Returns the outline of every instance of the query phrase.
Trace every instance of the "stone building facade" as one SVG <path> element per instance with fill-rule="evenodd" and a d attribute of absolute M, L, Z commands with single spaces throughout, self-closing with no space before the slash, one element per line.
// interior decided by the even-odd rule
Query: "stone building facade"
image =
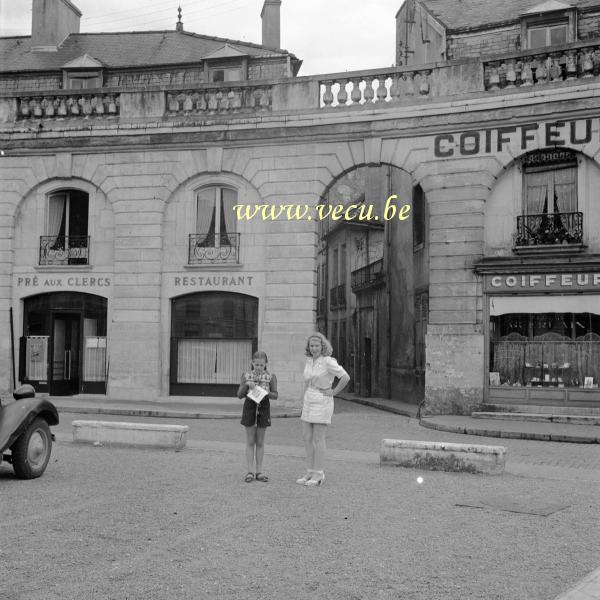
<path fill-rule="evenodd" d="M 282 400 L 298 400 L 305 336 L 319 325 L 330 335 L 352 371 L 357 391 L 425 402 L 429 412 L 467 412 L 487 402 L 598 404 L 597 308 L 600 304 L 600 206 L 594 195 L 599 186 L 600 118 L 597 109 L 600 39 L 570 40 L 550 53 L 547 47 L 431 63 L 306 77 L 297 76 L 298 59 L 283 50 L 176 32 L 158 34 L 165 47 L 185 41 L 198 62 L 122 65 L 99 49 L 56 59 L 71 36 L 50 55 L 14 38 L 0 39 L 4 64 L 14 64 L 22 45 L 32 68 L 0 72 L 1 199 L 0 204 L 0 303 L 8 317 L 0 325 L 0 388 L 10 389 L 13 358 L 17 380 L 31 381 L 48 393 L 103 393 L 112 398 L 173 398 L 181 395 L 230 394 L 253 348 L 265 349 L 281 384 Z M 354 204 L 364 191 L 363 202 L 384 211 L 391 195 L 397 213 L 390 219 L 317 219 L 317 206 Z M 254 61 L 283 69 L 269 79 L 251 79 Z M 232 217 L 234 206 L 259 207 L 256 218 Z M 398 209 L 411 203 L 411 219 L 398 220 Z M 270 14 L 277 0 L 266 0 L 263 19 Z M 442 23 L 434 23 L 441 38 L 448 35 Z M 54 0 L 54 4 L 74 8 L 68 0 Z"/>

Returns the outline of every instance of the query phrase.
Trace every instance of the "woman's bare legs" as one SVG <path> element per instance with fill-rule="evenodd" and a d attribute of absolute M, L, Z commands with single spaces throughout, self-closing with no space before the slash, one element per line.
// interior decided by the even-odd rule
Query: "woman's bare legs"
<path fill-rule="evenodd" d="M 313 433 L 313 423 L 309 423 L 305 421 L 301 421 L 302 429 L 302 433 L 305 447 L 306 455 L 306 460 L 307 470 L 311 471 L 314 467 L 314 456 Z"/>
<path fill-rule="evenodd" d="M 315 473 L 311 479 L 318 479 L 322 478 L 320 473 L 324 472 L 325 457 L 326 451 L 326 438 L 327 424 L 313 424 L 313 432 L 312 443 L 314 451 L 313 458 L 313 466 Z"/>

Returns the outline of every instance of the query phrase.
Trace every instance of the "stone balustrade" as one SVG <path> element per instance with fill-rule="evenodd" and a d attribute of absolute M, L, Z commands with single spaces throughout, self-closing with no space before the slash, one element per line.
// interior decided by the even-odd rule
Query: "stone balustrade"
<path fill-rule="evenodd" d="M 120 93 L 93 93 L 46 94 L 40 95 L 20 96 L 17 100 L 17 120 L 38 119 L 55 119 L 74 118 L 107 117 L 119 115 Z"/>
<path fill-rule="evenodd" d="M 181 115 L 226 114 L 247 111 L 266 111 L 272 109 L 271 86 L 251 86 L 245 81 L 245 85 L 216 87 L 210 87 L 195 89 L 170 91 L 166 92 L 166 114 L 171 115 Z"/>
<path fill-rule="evenodd" d="M 430 80 L 433 69 L 392 69 L 381 72 L 348 73 L 340 76 L 320 80 L 320 107 L 342 107 L 356 105 L 394 103 L 404 99 L 412 99 L 430 96 L 431 92 L 431 84 Z"/>
<path fill-rule="evenodd" d="M 600 74 L 600 41 L 593 43 L 576 43 L 553 48 L 551 52 L 540 49 L 527 51 L 517 54 L 507 55 L 494 60 L 484 61 L 484 77 L 485 89 L 491 91 L 536 85 L 544 85 L 549 83 L 591 78 Z"/>

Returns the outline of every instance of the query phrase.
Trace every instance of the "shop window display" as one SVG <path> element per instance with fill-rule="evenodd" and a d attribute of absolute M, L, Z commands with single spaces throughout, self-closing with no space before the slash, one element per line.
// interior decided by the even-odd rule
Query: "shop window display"
<path fill-rule="evenodd" d="M 490 317 L 490 368 L 489 381 L 491 386 L 515 386 L 571 388 L 597 388 L 600 381 L 600 315 L 592 313 L 543 313 L 537 314 L 515 313 Z"/>

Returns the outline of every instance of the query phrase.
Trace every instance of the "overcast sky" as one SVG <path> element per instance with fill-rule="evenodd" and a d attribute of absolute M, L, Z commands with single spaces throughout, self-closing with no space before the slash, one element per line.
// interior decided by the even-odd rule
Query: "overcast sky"
<path fill-rule="evenodd" d="M 403 0 L 282 0 L 281 15 L 281 45 L 304 61 L 299 75 L 305 75 L 391 66 L 395 60 L 395 15 Z M 82 11 L 81 32 L 100 32 L 174 29 L 177 18 L 177 7 L 182 6 L 182 20 L 186 31 L 252 42 L 261 44 L 261 26 L 260 13 L 265 0 L 70 0 Z M 0 36 L 31 35 L 31 0 L 0 0 Z"/>

